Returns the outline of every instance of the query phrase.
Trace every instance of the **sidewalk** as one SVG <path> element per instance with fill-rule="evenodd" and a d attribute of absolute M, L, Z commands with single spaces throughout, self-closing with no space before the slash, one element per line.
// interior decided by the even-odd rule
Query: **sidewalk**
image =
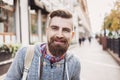
<path fill-rule="evenodd" d="M 81 46 L 78 45 L 71 50 L 72 51 L 75 53 L 76 51 L 76 54 L 79 58 L 81 62 L 81 80 L 120 80 L 120 66 L 118 64 L 113 58 L 107 51 L 103 51 L 102 48 L 102 46 L 98 44 L 96 40 L 94 38 L 91 43 L 90 45 L 88 41 L 87 41 Z"/>
<path fill-rule="evenodd" d="M 117 53 L 115 53 L 109 49 L 107 50 L 110 55 L 116 60 L 119 65 L 120 65 L 120 58 L 119 58 Z"/>

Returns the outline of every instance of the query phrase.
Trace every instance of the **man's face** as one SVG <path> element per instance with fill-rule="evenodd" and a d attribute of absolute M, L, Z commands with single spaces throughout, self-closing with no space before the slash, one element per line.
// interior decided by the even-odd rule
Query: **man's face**
<path fill-rule="evenodd" d="M 51 19 L 49 26 L 48 26 L 46 31 L 48 43 L 48 49 L 53 56 L 59 57 L 66 53 L 67 50 L 72 39 L 74 33 L 73 32 L 73 24 L 72 19 L 68 19 L 59 17 L 55 17 Z"/>

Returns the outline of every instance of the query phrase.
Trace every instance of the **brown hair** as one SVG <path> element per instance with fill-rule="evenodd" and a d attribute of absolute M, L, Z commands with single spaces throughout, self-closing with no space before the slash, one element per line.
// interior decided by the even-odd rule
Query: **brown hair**
<path fill-rule="evenodd" d="M 49 15 L 47 21 L 47 27 L 48 27 L 50 23 L 52 18 L 57 17 L 65 18 L 68 19 L 73 18 L 72 13 L 67 10 L 54 10 L 56 11 L 52 11 Z"/>
<path fill-rule="evenodd" d="M 51 12 L 49 16 L 51 18 L 55 17 L 58 16 L 56 17 L 68 18 L 72 18 L 72 15 L 69 11 L 65 10 L 56 10 L 52 12 Z"/>

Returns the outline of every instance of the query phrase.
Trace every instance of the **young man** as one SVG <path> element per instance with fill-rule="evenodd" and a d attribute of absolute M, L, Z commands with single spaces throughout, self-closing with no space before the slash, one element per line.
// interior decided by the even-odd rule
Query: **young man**
<path fill-rule="evenodd" d="M 63 10 L 56 10 L 52 12 L 51 12 L 49 16 L 49 20 L 48 25 L 46 28 L 46 32 L 47 38 L 48 43 L 39 44 L 35 46 L 34 56 L 27 76 L 27 80 L 80 80 L 80 63 L 79 61 L 74 55 L 67 51 L 74 34 L 73 29 L 73 25 L 72 14 L 67 11 Z M 25 55 L 27 48 L 25 47 L 18 51 L 16 56 L 6 76 L 5 80 L 22 80 L 23 73 L 24 67 L 24 61 Z"/>

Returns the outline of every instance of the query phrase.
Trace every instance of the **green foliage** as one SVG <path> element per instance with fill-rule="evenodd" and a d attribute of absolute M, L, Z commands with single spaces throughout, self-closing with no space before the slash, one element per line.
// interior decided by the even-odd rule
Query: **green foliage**
<path fill-rule="evenodd" d="M 112 32 L 109 32 L 108 36 L 111 37 L 113 35 Z"/>
<path fill-rule="evenodd" d="M 106 16 L 104 20 L 104 24 L 103 27 L 108 30 L 111 31 L 116 31 L 120 30 L 120 2 L 116 2 L 115 7 L 116 8 L 112 9 L 110 14 Z"/>
<path fill-rule="evenodd" d="M 0 45 L 0 54 L 4 53 L 11 54 L 12 54 L 13 58 L 15 55 L 15 54 L 20 47 L 22 45 L 16 44 L 4 44 Z"/>
<path fill-rule="evenodd" d="M 4 45 L 0 46 L 0 51 L 1 55 L 3 53 L 10 53 L 11 54 L 9 47 L 7 45 L 3 44 Z"/>

